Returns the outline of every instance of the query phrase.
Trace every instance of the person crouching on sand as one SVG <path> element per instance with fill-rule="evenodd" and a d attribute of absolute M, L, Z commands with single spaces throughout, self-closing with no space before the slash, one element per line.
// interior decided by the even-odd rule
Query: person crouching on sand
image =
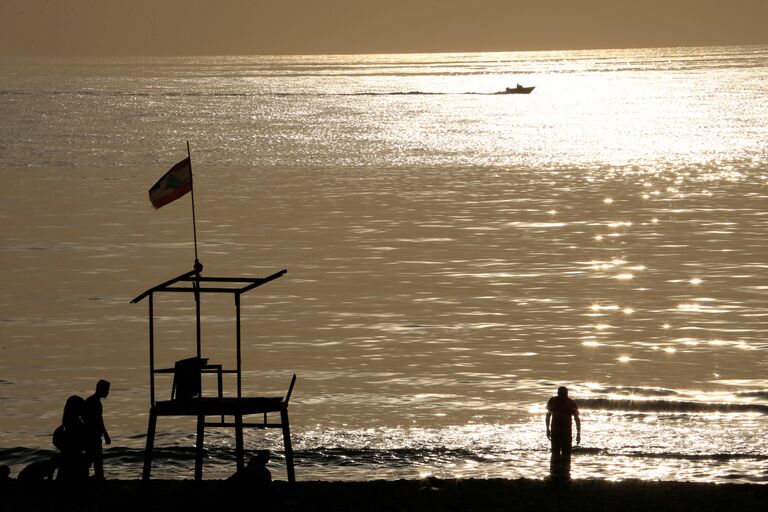
<path fill-rule="evenodd" d="M 270 456 L 269 450 L 259 450 L 255 456 L 251 458 L 246 467 L 243 471 L 239 471 L 228 478 L 231 480 L 246 483 L 256 484 L 258 486 L 266 486 L 272 482 L 271 472 L 266 466 Z"/>

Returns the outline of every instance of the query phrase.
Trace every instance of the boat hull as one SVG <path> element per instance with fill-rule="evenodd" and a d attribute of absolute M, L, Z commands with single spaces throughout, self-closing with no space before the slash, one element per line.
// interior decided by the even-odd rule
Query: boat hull
<path fill-rule="evenodd" d="M 508 88 L 498 94 L 529 94 L 535 89 L 535 85 L 530 87 L 524 87 Z"/>

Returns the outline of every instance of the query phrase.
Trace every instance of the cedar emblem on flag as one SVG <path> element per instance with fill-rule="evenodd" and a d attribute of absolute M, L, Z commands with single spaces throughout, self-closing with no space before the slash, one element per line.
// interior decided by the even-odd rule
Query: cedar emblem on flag
<path fill-rule="evenodd" d="M 159 179 L 149 190 L 149 198 L 155 209 L 159 208 L 181 197 L 192 190 L 192 174 L 190 157 L 188 157 L 176 164 Z"/>

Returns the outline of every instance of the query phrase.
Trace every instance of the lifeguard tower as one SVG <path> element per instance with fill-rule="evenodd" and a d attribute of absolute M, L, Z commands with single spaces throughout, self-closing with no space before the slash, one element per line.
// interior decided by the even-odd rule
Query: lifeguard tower
<path fill-rule="evenodd" d="M 243 434 L 244 428 L 281 428 L 283 436 L 288 482 L 295 482 L 288 410 L 288 405 L 296 378 L 294 374 L 285 397 L 242 397 L 241 318 L 241 295 L 284 275 L 288 271 L 282 270 L 263 278 L 235 277 L 210 277 L 202 275 L 202 266 L 197 260 L 192 270 L 151 288 L 134 298 L 130 303 L 137 303 L 148 298 L 150 390 L 150 408 L 142 479 L 150 480 L 155 434 L 158 416 L 195 416 L 197 423 L 195 469 L 195 480 L 202 480 L 203 446 L 206 427 L 232 427 L 235 431 L 236 464 L 239 471 L 245 469 Z M 155 368 L 155 324 L 154 303 L 155 295 L 163 293 L 185 293 L 194 295 L 196 311 L 196 356 L 176 361 L 173 368 Z M 208 358 L 202 357 L 201 328 L 201 298 L 208 294 L 223 294 L 233 296 L 235 309 L 236 368 L 223 368 L 221 364 L 209 364 Z M 172 373 L 173 379 L 169 400 L 157 400 L 155 389 L 156 381 L 155 376 Z M 218 384 L 215 396 L 203 396 L 201 378 L 204 373 L 216 374 Z M 235 374 L 237 394 L 226 396 L 223 389 L 224 374 Z M 259 415 L 260 421 L 245 422 L 245 417 Z M 270 421 L 270 414 L 279 416 L 279 422 Z"/>

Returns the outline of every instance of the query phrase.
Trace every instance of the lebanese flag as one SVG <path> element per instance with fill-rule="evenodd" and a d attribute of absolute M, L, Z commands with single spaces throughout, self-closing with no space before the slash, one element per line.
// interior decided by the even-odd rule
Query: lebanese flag
<path fill-rule="evenodd" d="M 159 208 L 181 197 L 192 190 L 192 175 L 190 158 L 189 157 L 176 164 L 157 181 L 153 187 L 149 189 L 149 198 L 155 209 Z"/>

